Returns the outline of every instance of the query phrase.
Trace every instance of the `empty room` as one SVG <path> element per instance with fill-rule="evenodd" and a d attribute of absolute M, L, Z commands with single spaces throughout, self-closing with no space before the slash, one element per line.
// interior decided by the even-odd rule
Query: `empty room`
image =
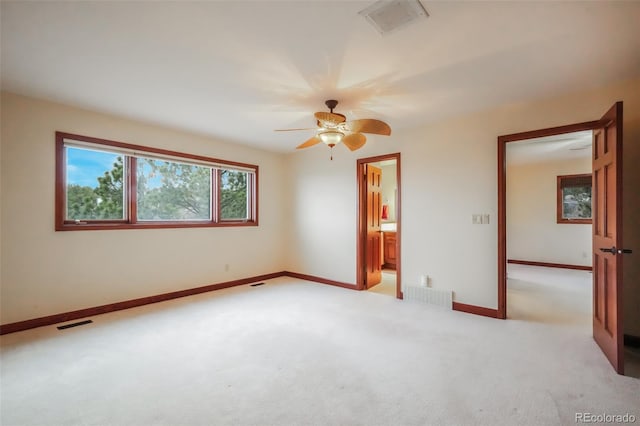
<path fill-rule="evenodd" d="M 640 1 L 305 1 L 0 1 L 0 425 L 546 425 L 640 423 L 640 25 Z"/>

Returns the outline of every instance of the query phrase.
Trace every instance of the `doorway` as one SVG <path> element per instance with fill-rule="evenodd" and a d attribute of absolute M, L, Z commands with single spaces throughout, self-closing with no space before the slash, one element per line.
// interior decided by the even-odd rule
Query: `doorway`
<path fill-rule="evenodd" d="M 507 246 L 506 205 L 506 147 L 508 143 L 581 131 L 593 131 L 592 166 L 593 207 L 592 246 L 591 254 L 593 265 L 593 308 L 592 323 L 593 337 L 618 374 L 624 374 L 624 357 L 622 313 L 622 254 L 630 251 L 622 249 L 622 102 L 617 102 L 599 120 L 502 136 L 498 137 L 498 318 L 507 319 Z"/>
<path fill-rule="evenodd" d="M 358 290 L 370 290 L 393 295 L 402 300 L 401 280 L 401 153 L 392 153 L 379 156 L 357 159 L 358 198 L 357 207 L 357 266 L 356 277 Z M 390 285 L 395 287 L 390 292 L 385 289 Z M 387 179 L 385 183 L 385 171 Z"/>
<path fill-rule="evenodd" d="M 507 289 L 509 318 L 519 320 L 572 327 L 579 333 L 591 332 L 592 298 L 592 255 L 592 220 L 591 209 L 592 175 L 592 131 L 584 131 L 511 142 L 507 145 L 505 164 L 506 169 Z"/>

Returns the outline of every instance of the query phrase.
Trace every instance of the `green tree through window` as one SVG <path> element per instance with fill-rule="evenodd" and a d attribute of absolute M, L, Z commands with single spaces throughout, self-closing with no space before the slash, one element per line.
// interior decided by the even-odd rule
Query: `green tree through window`
<path fill-rule="evenodd" d="M 138 163 L 137 183 L 138 219 L 143 220 L 207 220 L 211 218 L 211 168 L 187 164 L 158 160 L 139 158 Z"/>
<path fill-rule="evenodd" d="M 124 202 L 123 183 L 124 169 L 122 156 L 115 156 L 115 161 L 110 170 L 105 171 L 102 176 L 96 176 L 94 186 L 76 184 L 72 183 L 67 186 L 67 218 L 71 220 L 122 220 L 124 216 Z M 107 158 L 114 157 L 112 153 L 95 153 L 94 156 Z"/>
<path fill-rule="evenodd" d="M 591 174 L 581 174 L 577 175 L 569 175 L 557 176 L 557 223 L 562 223 L 587 224 L 592 222 L 592 178 Z"/>
<path fill-rule="evenodd" d="M 247 219 L 247 172 L 227 170 L 221 170 L 221 219 L 225 220 L 232 219 Z"/>

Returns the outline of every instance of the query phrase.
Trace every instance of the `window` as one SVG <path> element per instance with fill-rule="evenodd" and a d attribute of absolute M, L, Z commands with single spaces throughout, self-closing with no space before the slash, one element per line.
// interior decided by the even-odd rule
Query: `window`
<path fill-rule="evenodd" d="M 66 179 L 66 217 L 70 220 L 125 220 L 125 210 L 123 176 L 127 176 L 124 166 L 124 157 L 118 154 L 91 149 L 82 149 L 69 146 L 66 151 L 67 156 Z"/>
<path fill-rule="evenodd" d="M 592 198 L 592 174 L 582 174 L 578 175 L 557 176 L 557 223 L 577 223 L 588 224 L 592 223 L 592 212 L 591 208 Z"/>
<path fill-rule="evenodd" d="M 56 141 L 56 230 L 226 226 L 257 226 L 257 166 L 204 157 L 57 132 Z"/>
<path fill-rule="evenodd" d="M 221 193 L 221 209 L 220 216 L 222 220 L 246 220 L 248 216 L 249 208 L 247 201 L 247 183 L 250 178 L 247 172 L 228 170 L 221 170 L 221 179 L 220 183 Z"/>
<path fill-rule="evenodd" d="M 211 196 L 211 178 L 213 169 L 210 167 L 138 157 L 137 162 L 137 216 L 139 221 L 180 221 L 199 220 L 212 221 Z"/>

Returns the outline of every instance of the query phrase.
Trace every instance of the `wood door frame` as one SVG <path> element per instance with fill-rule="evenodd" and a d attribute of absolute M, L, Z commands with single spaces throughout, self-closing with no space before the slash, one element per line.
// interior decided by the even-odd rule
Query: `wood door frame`
<path fill-rule="evenodd" d="M 498 164 L 498 317 L 500 319 L 507 319 L 507 283 L 506 224 L 506 149 L 507 143 L 520 141 L 529 139 L 556 135 L 581 131 L 594 130 L 603 126 L 601 120 L 592 121 L 530 131 L 500 136 L 498 138 L 498 154 L 497 152 Z"/>
<path fill-rule="evenodd" d="M 401 289 L 401 199 L 401 153 L 392 153 L 377 156 L 358 159 L 356 165 L 357 169 L 356 174 L 358 193 L 357 210 L 357 235 L 356 268 L 356 289 L 361 290 L 366 289 L 365 284 L 366 253 L 365 249 L 366 231 L 366 183 L 362 177 L 365 175 L 365 166 L 369 163 L 373 163 L 386 160 L 396 160 L 397 197 L 396 204 L 396 222 L 397 226 L 396 235 L 396 254 L 397 258 L 396 269 L 396 297 L 401 300 L 403 296 Z"/>

